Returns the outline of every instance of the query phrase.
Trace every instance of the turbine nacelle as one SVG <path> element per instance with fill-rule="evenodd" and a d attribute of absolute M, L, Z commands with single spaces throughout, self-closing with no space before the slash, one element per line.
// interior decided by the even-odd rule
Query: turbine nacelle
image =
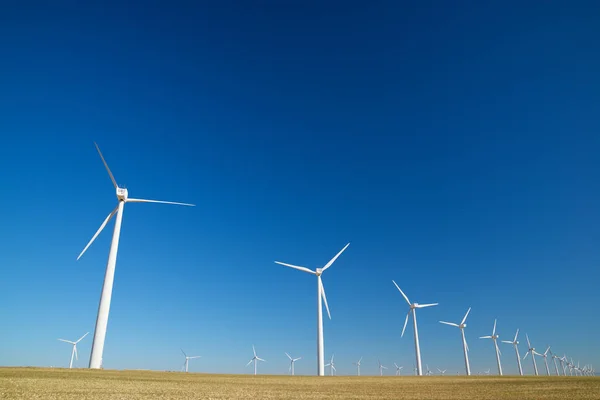
<path fill-rule="evenodd" d="M 128 195 L 128 190 L 124 188 L 117 187 L 116 190 L 116 194 L 119 201 L 127 201 Z"/>

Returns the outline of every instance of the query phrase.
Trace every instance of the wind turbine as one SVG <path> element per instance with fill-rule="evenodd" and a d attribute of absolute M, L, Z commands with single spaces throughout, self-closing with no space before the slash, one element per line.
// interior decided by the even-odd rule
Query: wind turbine
<path fill-rule="evenodd" d="M 427 364 L 426 365 L 426 374 L 427 376 L 431 376 L 432 374 L 432 372 L 429 368 Z"/>
<path fill-rule="evenodd" d="M 418 375 L 422 377 L 422 368 L 418 332 L 416 314 L 416 309 L 421 308 L 429 307 L 438 305 L 438 303 L 426 304 L 411 303 L 409 299 L 396 283 L 393 279 L 392 281 L 400 292 L 408 304 L 410 308 L 406 316 L 404 325 L 401 336 L 402 338 L 405 331 L 408 321 L 409 317 L 412 312 L 413 320 L 414 335 L 416 358 L 416 366 Z"/>
<path fill-rule="evenodd" d="M 394 361 L 394 365 L 396 369 L 396 376 L 399 376 L 401 373 L 401 368 L 402 370 L 403 366 L 398 366 Z"/>
<path fill-rule="evenodd" d="M 535 359 L 535 355 L 537 355 L 541 356 L 542 355 L 535 351 L 535 348 L 532 347 L 529 339 L 527 333 L 526 335 L 528 346 L 528 350 L 526 354 L 523 358 L 524 360 L 531 352 L 533 362 L 534 370 L 536 376 L 538 375 L 538 371 L 537 366 Z"/>
<path fill-rule="evenodd" d="M 442 370 L 438 368 L 437 369 L 442 376 L 444 376 L 446 371 L 448 370 Z"/>
<path fill-rule="evenodd" d="M 254 363 L 254 375 L 257 375 L 257 361 L 261 361 L 265 362 L 267 361 L 263 359 L 258 357 L 256 353 L 254 345 L 252 346 L 253 350 L 254 357 L 248 362 L 246 366 L 250 365 L 253 361 Z"/>
<path fill-rule="evenodd" d="M 567 355 L 563 355 L 563 357 L 560 357 L 559 360 L 561 364 L 561 366 L 563 370 L 563 375 L 565 376 L 567 375 L 566 370 L 566 363 L 568 362 L 566 356 Z"/>
<path fill-rule="evenodd" d="M 184 368 L 186 373 L 188 372 L 188 368 L 189 360 L 192 359 L 200 358 L 202 356 L 187 356 L 185 352 L 181 349 L 180 349 L 183 354 L 185 358 Z"/>
<path fill-rule="evenodd" d="M 513 341 L 502 341 L 503 343 L 512 344 L 514 347 L 518 364 L 518 366 L 519 373 L 522 377 L 523 373 L 520 355 L 519 356 L 518 345 L 519 343 L 517 339 L 519 331 L 519 329 L 517 329 L 515 336 Z"/>
<path fill-rule="evenodd" d="M 358 361 L 353 363 L 353 364 L 357 366 L 357 376 L 360 376 L 360 370 L 361 362 L 363 357 L 361 357 Z"/>
<path fill-rule="evenodd" d="M 334 375 L 334 371 L 336 371 L 334 360 L 334 354 L 333 354 L 329 363 L 324 366 L 330 366 L 330 375 L 332 376 Z"/>
<path fill-rule="evenodd" d="M 544 359 L 546 371 L 547 372 L 547 376 L 550 376 L 550 372 L 547 359 L 548 353 L 550 349 L 550 346 L 548 346 L 545 352 L 542 354 L 541 355 Z"/>
<path fill-rule="evenodd" d="M 443 321 L 439 321 L 440 323 L 448 325 L 457 327 L 460 329 L 462 340 L 464 356 L 466 372 L 467 376 L 471 375 L 468 353 L 469 349 L 466 340 L 464 330 L 467 326 L 465 322 L 470 312 L 471 308 L 469 308 L 465 315 L 460 324 L 452 323 Z"/>
<path fill-rule="evenodd" d="M 383 369 L 387 369 L 387 367 L 383 366 L 380 361 L 381 360 L 378 360 L 379 368 L 380 376 L 383 376 Z"/>
<path fill-rule="evenodd" d="M 118 202 L 117 206 L 111 211 L 95 234 L 76 259 L 79 260 L 105 227 L 112 217 L 116 215 L 116 220 L 107 263 L 95 328 L 89 367 L 97 369 L 102 367 L 102 360 L 112 293 L 116 262 L 124 207 L 125 203 L 158 203 L 189 206 L 195 206 L 192 204 L 164 201 L 129 198 L 127 189 L 119 187 L 102 154 L 97 144 L 94 143 L 116 191 Z"/>
<path fill-rule="evenodd" d="M 60 341 L 68 343 L 73 345 L 71 357 L 69 367 L 71 370 L 73 363 L 73 355 L 78 361 L 77 343 L 78 343 L 90 333 L 88 332 L 85 334 L 80 338 L 76 341 L 70 341 L 62 339 L 57 339 Z"/>
<path fill-rule="evenodd" d="M 290 372 L 293 377 L 294 374 L 294 363 L 302 358 L 303 357 L 295 358 L 295 359 L 291 357 L 288 353 L 285 353 L 288 358 L 289 358 L 290 362 L 289 372 Z"/>
<path fill-rule="evenodd" d="M 496 319 L 494 322 L 493 331 L 491 336 L 483 336 L 479 338 L 482 339 L 492 339 L 494 344 L 496 354 L 497 364 L 499 375 L 503 375 L 502 370 L 500 358 L 501 353 L 497 344 L 497 340 L 499 336 L 499 335 L 496 334 L 496 321 L 497 323 Z"/>
<path fill-rule="evenodd" d="M 314 271 L 302 266 L 298 266 L 277 261 L 275 263 L 309 273 L 317 276 L 317 374 L 320 376 L 324 376 L 324 350 L 323 327 L 322 302 L 324 302 L 329 317 L 331 320 L 331 317 L 329 309 L 321 276 L 324 271 L 332 265 L 335 261 L 346 249 L 350 243 L 349 243 L 339 252 L 322 268 L 318 268 Z"/>

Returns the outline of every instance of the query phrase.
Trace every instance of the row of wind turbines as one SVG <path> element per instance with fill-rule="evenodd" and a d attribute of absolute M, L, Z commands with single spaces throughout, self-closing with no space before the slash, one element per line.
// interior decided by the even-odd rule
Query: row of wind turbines
<path fill-rule="evenodd" d="M 112 218 L 116 216 L 115 224 L 107 262 L 94 333 L 89 368 L 102 368 L 104 347 L 111 301 L 114 278 L 124 207 L 126 203 L 157 203 L 186 206 L 194 206 L 194 204 L 157 200 L 139 199 L 129 197 L 128 190 L 118 185 L 97 144 L 94 143 L 97 151 L 115 189 L 118 202 L 116 206 L 104 220 L 97 231 L 76 259 L 79 260 L 96 239 Z M 317 375 L 323 376 L 325 371 L 323 321 L 323 313 L 322 308 L 324 304 L 330 320 L 331 316 L 322 280 L 322 275 L 340 256 L 349 247 L 349 242 L 327 263 L 321 268 L 311 269 L 301 266 L 275 261 L 275 263 L 314 275 L 317 279 Z M 423 375 L 421 360 L 416 314 L 416 310 L 438 305 L 438 303 L 427 304 L 411 303 L 408 298 L 398 285 L 392 281 L 409 305 L 402 333 L 403 337 L 410 316 L 412 314 L 416 355 L 416 369 L 417 375 Z M 468 348 L 464 334 L 465 323 L 470 310 L 469 308 L 460 324 L 440 321 L 445 324 L 458 327 L 461 331 L 467 376 L 471 374 L 468 357 Z M 559 359 L 565 372 L 565 365 L 584 374 L 589 374 L 594 372 L 591 367 L 577 369 L 564 358 L 554 358 L 555 362 Z M 499 374 L 501 375 L 500 352 L 496 341 L 495 322 L 492 335 L 483 337 L 492 339 L 495 345 Z M 76 347 L 77 343 L 83 339 L 86 335 L 74 342 L 58 339 L 73 345 L 70 367 L 74 357 L 78 358 Z M 525 357 L 531 353 L 533 361 L 535 366 L 535 355 L 543 356 L 545 360 L 549 349 L 542 355 L 538 353 L 529 344 L 529 350 Z M 257 356 L 253 346 L 254 355 L 248 364 L 254 362 L 255 373 L 258 361 L 264 361 Z M 522 372 L 517 346 L 518 342 L 516 338 L 511 342 L 515 347 L 519 364 L 519 371 Z M 184 352 L 185 360 L 185 369 L 187 370 L 189 360 L 200 356 L 187 357 Z M 333 356 L 329 364 L 333 372 L 335 368 Z M 293 359 L 288 355 L 291 361 L 290 369 L 293 370 L 293 363 L 299 359 Z M 386 368 L 379 363 L 380 374 Z M 356 364 L 360 374 L 360 359 Z M 534 367 L 537 375 L 537 366 Z"/>

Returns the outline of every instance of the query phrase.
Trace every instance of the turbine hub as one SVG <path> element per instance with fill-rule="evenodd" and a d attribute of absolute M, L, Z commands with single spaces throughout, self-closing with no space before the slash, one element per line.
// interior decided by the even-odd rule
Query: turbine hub
<path fill-rule="evenodd" d="M 462 329 L 466 328 L 467 326 L 467 324 L 461 324 L 460 327 Z"/>
<path fill-rule="evenodd" d="M 321 268 L 316 268 L 316 270 L 315 271 L 317 276 L 321 276 L 323 271 Z"/>
<path fill-rule="evenodd" d="M 123 188 L 117 187 L 116 192 L 117 198 L 121 201 L 126 201 L 128 196 L 128 192 L 127 189 Z"/>

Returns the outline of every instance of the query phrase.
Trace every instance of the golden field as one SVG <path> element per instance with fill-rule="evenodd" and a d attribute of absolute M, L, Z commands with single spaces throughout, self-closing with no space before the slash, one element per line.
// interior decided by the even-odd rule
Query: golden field
<path fill-rule="evenodd" d="M 456 376 L 438 377 L 391 376 L 383 377 L 333 377 L 273 376 L 189 374 L 174 372 L 47 369 L 35 368 L 0 368 L 0 399 L 70 399 L 74 400 L 105 399 L 260 399 L 455 399 L 459 400 L 479 399 L 600 399 L 600 377 L 498 377 L 486 376 L 460 377 Z"/>

